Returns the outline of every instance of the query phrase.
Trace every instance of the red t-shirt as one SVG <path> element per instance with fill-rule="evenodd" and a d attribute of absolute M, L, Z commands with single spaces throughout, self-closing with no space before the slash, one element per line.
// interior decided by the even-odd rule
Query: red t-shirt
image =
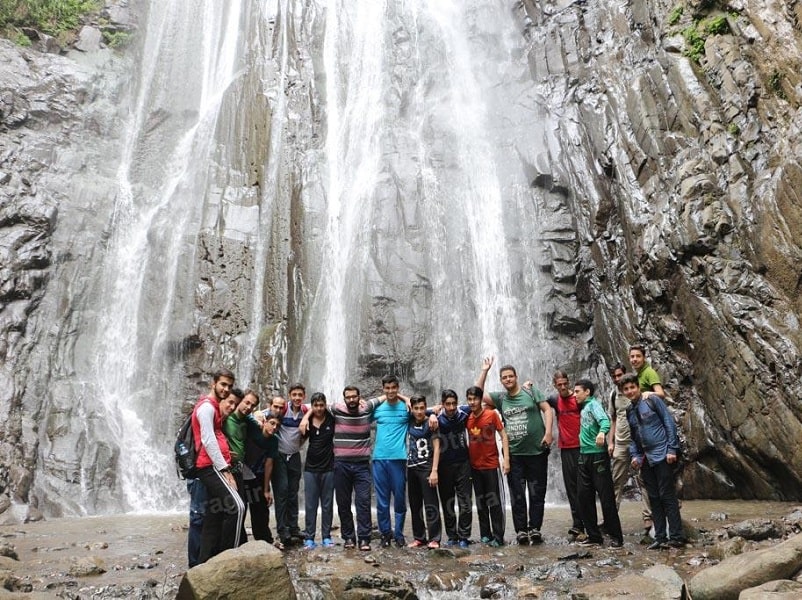
<path fill-rule="evenodd" d="M 497 410 L 486 408 L 479 415 L 469 414 L 466 425 L 469 438 L 469 456 L 471 467 L 478 470 L 497 469 L 499 465 L 499 456 L 495 432 L 503 430 L 503 425 Z"/>
<path fill-rule="evenodd" d="M 579 439 L 581 407 L 577 403 L 575 395 L 564 398 L 558 394 L 556 404 L 556 409 L 558 421 L 558 448 L 580 448 L 580 443 Z"/>

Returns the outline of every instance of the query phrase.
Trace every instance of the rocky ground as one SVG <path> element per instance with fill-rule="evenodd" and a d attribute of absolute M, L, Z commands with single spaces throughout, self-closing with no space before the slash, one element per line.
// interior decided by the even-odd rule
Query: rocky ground
<path fill-rule="evenodd" d="M 685 580 L 729 554 L 774 545 L 778 539 L 799 531 L 802 514 L 788 503 L 692 501 L 683 504 L 683 517 L 698 537 L 683 550 L 646 551 L 640 529 L 639 504 L 626 502 L 621 511 L 626 537 L 623 549 L 602 548 L 587 550 L 568 543 L 563 536 L 571 521 L 565 507 L 547 507 L 544 544 L 536 547 L 509 546 L 495 550 L 475 544 L 467 551 L 420 551 L 394 548 L 363 553 L 341 549 L 291 550 L 285 556 L 299 598 L 340 597 L 346 587 L 375 585 L 387 589 L 395 586 L 399 594 L 413 593 L 419 598 L 565 598 L 591 584 L 599 585 L 627 574 L 636 575 L 655 565 L 666 565 Z M 173 598 L 185 569 L 186 517 L 174 515 L 128 515 L 63 519 L 0 527 L 0 578 L 3 582 L 0 598 Z"/>

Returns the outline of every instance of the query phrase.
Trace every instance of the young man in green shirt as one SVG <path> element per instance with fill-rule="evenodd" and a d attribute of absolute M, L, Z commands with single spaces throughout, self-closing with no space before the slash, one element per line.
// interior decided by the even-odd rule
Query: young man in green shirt
<path fill-rule="evenodd" d="M 629 361 L 633 369 L 637 372 L 640 390 L 644 396 L 652 393 L 657 395 L 662 398 L 665 398 L 665 392 L 663 388 L 659 374 L 651 366 L 645 359 L 645 346 L 638 344 L 632 344 L 629 349 Z"/>
<path fill-rule="evenodd" d="M 661 399 L 665 399 L 666 395 L 659 375 L 656 371 L 645 358 L 645 346 L 640 344 L 634 344 L 629 347 L 629 361 L 632 367 L 637 373 L 639 386 L 641 394 L 644 398 L 650 394 L 658 395 Z M 646 494 L 642 493 L 644 500 L 644 508 L 642 512 L 644 529 L 648 535 L 653 525 L 650 503 Z M 641 478 L 640 473 L 636 472 L 637 482 L 640 488 L 644 489 Z"/>
<path fill-rule="evenodd" d="M 483 401 L 489 406 L 500 410 L 509 442 L 511 468 L 507 478 L 511 499 L 511 508 L 517 543 L 521 545 L 542 543 L 541 527 L 543 521 L 548 470 L 548 457 L 552 440 L 553 412 L 544 395 L 534 387 L 528 390 L 519 387 L 517 373 L 513 366 L 505 365 L 500 368 L 500 379 L 505 392 L 484 393 Z M 477 387 L 484 389 L 487 374 L 493 363 L 493 357 L 488 357 L 483 360 L 482 370 L 476 382 Z M 527 507 L 527 491 L 529 496 L 529 506 Z"/>
<path fill-rule="evenodd" d="M 623 544 L 623 536 L 619 516 L 616 508 L 610 458 L 607 448 L 606 434 L 610 431 L 610 419 L 600 402 L 594 397 L 595 385 L 587 379 L 581 379 L 575 383 L 574 391 L 577 402 L 582 408 L 580 418 L 580 453 L 578 469 L 578 492 L 581 517 L 588 537 L 579 544 L 589 546 L 603 544 L 603 538 L 598 524 L 595 499 L 598 492 L 606 530 L 612 538 L 611 546 L 620 548 Z"/>

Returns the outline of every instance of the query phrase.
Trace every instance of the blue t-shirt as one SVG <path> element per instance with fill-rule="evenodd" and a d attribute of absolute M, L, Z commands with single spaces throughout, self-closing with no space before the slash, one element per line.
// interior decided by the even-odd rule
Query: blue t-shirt
<path fill-rule="evenodd" d="M 373 419 L 377 424 L 376 436 L 373 454 L 373 460 L 406 460 L 407 456 L 406 438 L 409 421 L 409 414 L 406 404 L 400 400 L 396 403 L 384 402 L 373 411 Z"/>

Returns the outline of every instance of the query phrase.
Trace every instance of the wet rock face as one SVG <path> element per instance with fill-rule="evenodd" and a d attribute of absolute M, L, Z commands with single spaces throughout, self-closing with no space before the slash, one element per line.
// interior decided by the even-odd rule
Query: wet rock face
<path fill-rule="evenodd" d="M 781 449 L 800 435 L 799 382 L 799 201 L 799 136 L 800 122 L 797 58 L 802 37 L 797 18 L 789 11 L 723 3 L 693 3 L 672 18 L 672 3 L 650 2 L 622 6 L 593 3 L 559 4 L 524 0 L 520 14 L 531 42 L 530 67 L 536 85 L 561 111 L 557 127 L 568 133 L 552 148 L 553 178 L 572 190 L 563 208 L 572 216 L 581 246 L 576 254 L 580 285 L 576 309 L 593 315 L 593 341 L 606 364 L 625 358 L 629 341 L 644 341 L 674 400 L 685 410 L 683 426 L 691 447 L 691 464 L 684 474 L 686 497 L 798 498 L 802 492 L 799 458 Z M 697 19 L 724 18 L 728 25 L 721 34 L 706 34 L 698 64 L 684 55 L 690 44 L 681 32 Z M 780 30 L 785 35 L 783 44 L 773 41 Z"/>
<path fill-rule="evenodd" d="M 515 4 L 516 18 L 528 43 L 528 72 L 520 84 L 520 102 L 537 107 L 552 134 L 535 151 L 524 133 L 512 142 L 530 181 L 526 197 L 541 228 L 532 255 L 511 258 L 521 272 L 538 271 L 538 305 L 547 338 L 562 353 L 544 358 L 543 373 L 559 366 L 575 376 L 589 375 L 607 385 L 606 366 L 625 358 L 629 342 L 645 341 L 681 417 L 691 456 L 683 475 L 685 497 L 802 498 L 802 456 L 787 450 L 802 433 L 799 285 L 802 170 L 802 114 L 799 110 L 799 10 L 694 1 L 672 23 L 674 4 L 659 0 L 621 5 L 524 0 Z M 80 299 L 98 292 L 85 267 L 97 261 L 108 242 L 121 124 L 117 110 L 124 80 L 89 28 L 84 41 L 94 66 L 0 42 L 0 341 L 0 513 L 12 506 L 32 505 L 13 518 L 119 508 L 118 453 L 105 420 L 73 376 L 93 351 L 78 332 L 93 321 L 73 310 Z M 318 277 L 326 222 L 321 193 L 325 174 L 308 166 L 322 149 L 323 92 L 315 88 L 324 20 L 311 4 L 289 52 L 301 57 L 286 82 L 288 113 L 276 182 L 262 170 L 270 150 L 273 97 L 260 88 L 263 73 L 256 68 L 240 82 L 238 92 L 259 100 L 230 123 L 222 137 L 248 131 L 248 144 L 225 139 L 221 146 L 241 149 L 240 156 L 209 167 L 225 174 L 226 183 L 208 194 L 237 198 L 239 213 L 230 209 L 233 202 L 208 203 L 209 220 L 195 238 L 197 283 L 186 295 L 190 326 L 168 342 L 168 357 L 187 398 L 205 387 L 204 373 L 241 358 L 254 301 L 264 303 L 261 328 L 253 345 L 253 381 L 263 390 L 280 387 L 305 350 L 299 343 Z M 418 227 L 428 216 L 397 204 L 399 197 L 414 196 L 415 166 L 399 158 L 386 168 L 381 207 L 366 246 L 408 224 L 407 246 L 369 265 L 364 293 L 356 300 L 363 340 L 349 376 L 368 393 L 390 368 L 428 392 L 434 389 L 431 330 L 416 320 L 430 309 L 436 284 L 424 276 L 427 257 Z M 271 236 L 263 298 L 252 298 L 258 263 L 247 237 L 262 221 L 270 223 Z M 698 63 L 683 55 L 690 45 L 682 33 L 694 20 L 722 16 L 728 24 L 722 33 L 707 33 Z M 112 21 L 128 31 L 139 6 L 113 7 Z M 268 217 L 256 216 L 262 196 L 279 198 Z M 263 60 L 264 78 L 278 80 L 272 58 Z M 283 352 L 290 367 L 273 360 Z M 157 114 L 151 128 L 161 136 Z"/>
<path fill-rule="evenodd" d="M 59 380 L 68 376 L 81 350 L 75 347 L 67 290 L 83 288 L 83 293 L 92 293 L 86 268 L 103 236 L 105 213 L 98 209 L 98 200 L 114 192 L 113 165 L 103 163 L 99 156 L 114 157 L 116 111 L 111 103 L 117 90 L 97 77 L 96 67 L 84 68 L 68 59 L 31 50 L 23 50 L 0 39 L 0 197 L 0 422 L 0 513 L 15 504 L 31 508 L 14 514 L 12 520 L 41 518 L 40 506 L 48 514 L 59 513 L 75 496 L 83 477 L 91 477 L 97 489 L 114 489 L 112 468 L 115 450 L 100 444 L 87 444 L 75 398 Z M 41 485 L 51 481 L 62 500 L 50 504 L 45 496 L 32 491 L 36 470 Z M 41 455 L 40 442 L 48 449 Z M 56 395 L 59 402 L 48 402 Z"/>

